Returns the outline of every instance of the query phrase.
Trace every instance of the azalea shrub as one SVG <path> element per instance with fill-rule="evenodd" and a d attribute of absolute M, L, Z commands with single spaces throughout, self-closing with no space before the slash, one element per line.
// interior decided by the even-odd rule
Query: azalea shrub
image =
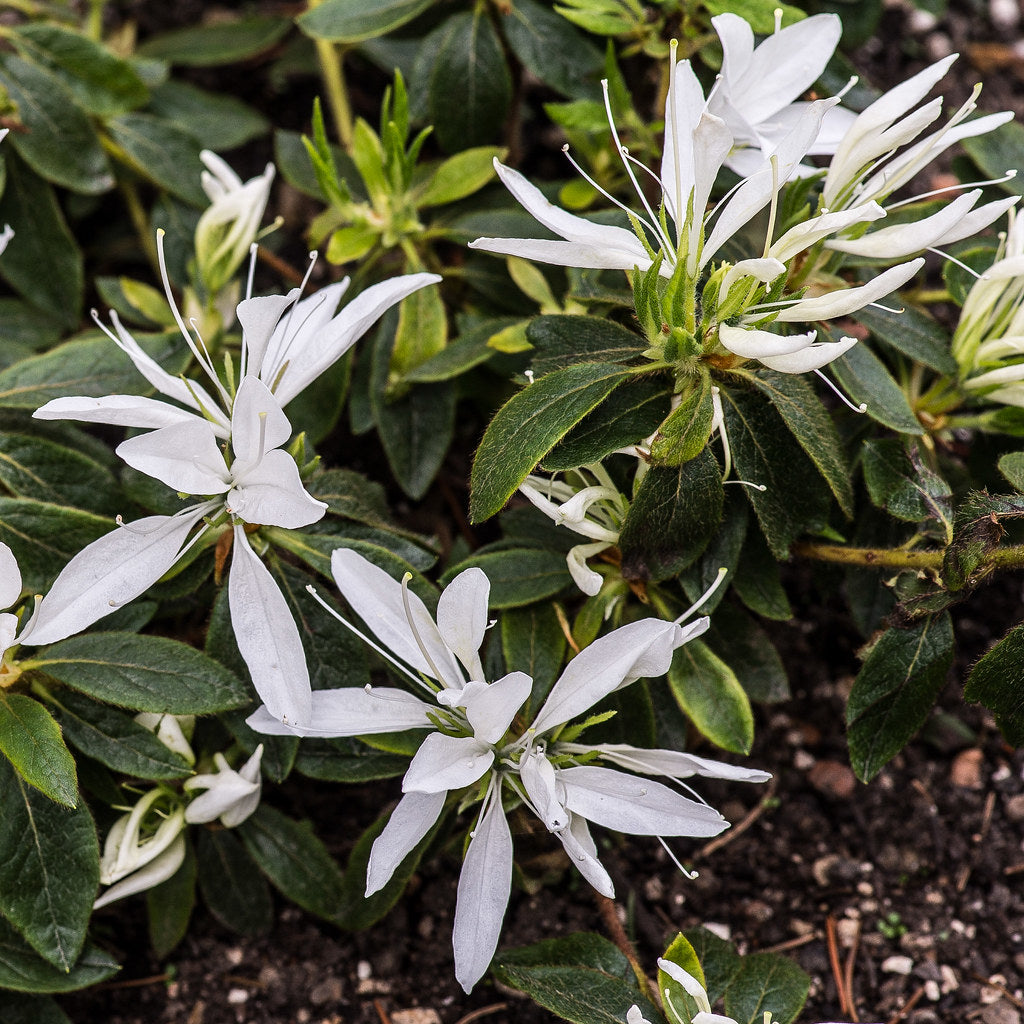
<path fill-rule="evenodd" d="M 365 928 L 387 915 L 426 855 L 461 860 L 452 939 L 453 975 L 467 992 L 491 975 L 570 1021 L 687 1024 L 796 1020 L 808 991 L 807 975 L 775 953 L 744 957 L 705 928 L 676 935 L 650 979 L 630 948 L 587 933 L 507 950 L 500 935 L 515 876 L 515 834 L 542 833 L 602 899 L 617 895 L 594 836 L 606 831 L 662 846 L 685 875 L 687 839 L 717 836 L 730 823 L 700 796 L 699 777 L 758 785 L 770 776 L 749 759 L 759 707 L 789 697 L 787 670 L 765 623 L 790 619 L 809 573 L 823 571 L 864 641 L 846 712 L 851 767 L 868 783 L 923 726 L 955 660 L 957 606 L 999 571 L 1024 565 L 1017 525 L 1024 503 L 1024 227 L 1016 210 L 1024 137 L 1008 112 L 984 112 L 978 89 L 952 111 L 940 94 L 954 56 L 930 64 L 883 93 L 853 76 L 839 17 L 785 5 L 572 0 L 471 6 L 323 0 L 296 16 L 256 16 L 141 35 L 96 4 L 83 22 L 28 8 L 5 27 L 0 69 L 0 715 L 0 984 L 26 1015 L 66 1020 L 49 996 L 111 979 L 120 966 L 93 936 L 93 915 L 144 893 L 154 951 L 164 957 L 185 937 L 198 893 L 216 919 L 246 935 L 271 927 L 272 889 L 339 928 Z M 276 810 L 275 788 L 298 776 L 328 784 L 383 783 L 378 818 L 339 865 L 310 826 Z M 1009 744 L 1024 741 L 1024 624 L 1013 626 L 967 673 L 962 694 L 990 709 Z M 294 79 L 311 94 L 303 131 L 275 127 L 250 103 L 193 85 L 187 68 L 232 69 L 242 61 L 281 91 Z M 385 87 L 368 110 L 351 69 L 372 67 Z M 936 160 L 956 152 L 957 181 L 935 180 Z M 872 31 L 863 14 L 846 28 L 848 44 Z M 542 117 L 568 140 L 549 154 Z"/>

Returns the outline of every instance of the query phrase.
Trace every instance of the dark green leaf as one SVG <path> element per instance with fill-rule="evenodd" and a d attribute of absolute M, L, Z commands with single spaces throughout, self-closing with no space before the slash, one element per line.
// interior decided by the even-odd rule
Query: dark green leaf
<path fill-rule="evenodd" d="M 202 147 L 222 152 L 234 149 L 266 133 L 269 129 L 269 121 L 255 109 L 233 96 L 203 90 L 190 83 L 174 80 L 170 80 L 155 88 L 148 109 L 152 113 L 172 123 L 192 136 Z"/>
<path fill-rule="evenodd" d="M 352 470 L 332 468 L 313 477 L 308 483 L 307 488 L 310 494 L 328 504 L 328 513 L 377 526 L 389 518 L 386 497 L 383 486 Z"/>
<path fill-rule="evenodd" d="M 93 195 L 107 191 L 115 184 L 107 156 L 89 119 L 59 78 L 41 66 L 11 54 L 5 54 L 0 57 L 0 82 L 18 108 L 18 114 L 27 131 L 11 133 L 7 141 L 36 173 L 48 181 L 76 192 Z"/>
<path fill-rule="evenodd" d="M 724 598 L 737 565 L 748 528 L 749 511 L 746 502 L 738 488 L 731 488 L 726 492 L 720 526 L 697 561 L 679 576 L 679 580 L 687 599 L 694 603 L 700 600 L 717 581 L 721 570 L 725 569 L 725 575 L 717 588 L 701 605 L 701 614 L 713 616 Z"/>
<path fill-rule="evenodd" d="M 119 965 L 110 955 L 91 944 L 87 945 L 70 971 L 55 967 L 37 955 L 22 939 L 7 920 L 0 918 L 0 989 L 11 989 L 22 992 L 51 993 L 74 991 L 97 984 L 110 978 L 120 969 Z M 90 893 L 89 897 L 90 909 L 93 897 Z"/>
<path fill-rule="evenodd" d="M 151 389 L 125 354 L 107 338 L 97 332 L 91 332 L 42 354 L 15 363 L 0 373 L 0 406 L 33 410 L 54 398 L 71 396 L 98 397 L 114 394 L 141 394 Z M 181 372 L 191 358 L 179 335 L 136 337 L 143 350 L 172 374 Z M 0 219 L 3 219 L 3 207 L 0 203 Z"/>
<path fill-rule="evenodd" d="M 66 746 L 59 727 L 47 709 L 32 697 L 0 690 L 0 750 L 9 760 L 23 779 L 55 802 L 73 808 L 78 802 L 76 768 L 74 760 Z"/>
<path fill-rule="evenodd" d="M 902 443 L 895 439 L 866 440 L 862 452 L 864 477 L 872 502 L 898 519 L 913 522 L 934 519 L 945 526 L 949 525 L 952 515 L 950 486 L 923 462 L 916 442 Z"/>
<path fill-rule="evenodd" d="M 11 548 L 19 562 L 25 591 L 42 593 L 76 553 L 111 530 L 110 520 L 77 510 L 24 499 L 0 498 L 0 540 Z"/>
<path fill-rule="evenodd" d="M 998 462 L 999 470 L 1017 492 L 1024 492 L 1024 452 L 1015 452 L 1002 455 Z"/>
<path fill-rule="evenodd" d="M 739 608 L 728 602 L 723 602 L 712 617 L 710 629 L 703 639 L 711 650 L 727 663 L 740 682 L 750 699 L 762 703 L 773 703 L 789 699 L 790 691 L 786 670 L 776 649 L 769 637 L 752 618 Z"/>
<path fill-rule="evenodd" d="M 587 416 L 575 427 L 545 456 L 543 465 L 546 470 L 556 472 L 599 461 L 618 449 L 637 443 L 649 436 L 669 412 L 669 395 L 663 383 L 648 379 L 637 379 L 629 381 L 616 390 L 599 408 Z"/>
<path fill-rule="evenodd" d="M 831 502 L 829 492 L 822 477 L 782 421 L 779 412 L 761 396 L 732 390 L 722 392 L 725 419 L 737 478 L 766 489 L 745 486 L 744 491 L 753 508 L 771 551 L 777 559 L 786 559 L 791 543 L 804 532 L 819 529 L 825 522 Z"/>
<path fill-rule="evenodd" d="M 191 774 L 192 768 L 181 756 L 173 752 L 150 730 L 136 723 L 132 717 L 117 709 L 97 703 L 70 690 L 60 694 L 60 724 L 69 742 L 88 756 L 121 774 L 146 779 L 180 779 Z"/>
<path fill-rule="evenodd" d="M 829 485 L 841 508 L 848 518 L 853 515 L 853 497 L 849 468 L 833 421 L 807 382 L 799 375 L 764 370 L 757 373 L 754 378 L 755 385 L 768 396 L 788 428 Z"/>
<path fill-rule="evenodd" d="M 1024 153 L 1024 127 L 1014 119 L 992 131 L 963 141 L 962 146 L 983 172 L 983 176 L 993 178 L 1003 178 L 1008 168 L 1019 167 Z M 1024 195 L 1024 183 L 1019 176 L 1001 182 L 1001 188 L 1010 194 Z"/>
<path fill-rule="evenodd" d="M 430 55 L 430 69 L 427 87 L 427 120 L 434 125 L 437 141 L 446 152 L 460 151 L 472 146 L 489 144 L 498 138 L 512 99 L 512 81 L 499 41 L 486 8 L 475 8 L 473 12 L 456 13 L 447 18 L 442 27 L 425 40 L 424 48 Z"/>
<path fill-rule="evenodd" d="M 724 497 L 719 466 L 709 449 L 704 449 L 701 455 L 677 467 L 652 467 L 644 477 L 633 500 L 620 536 L 619 546 L 622 553 L 622 576 L 628 580 L 659 582 L 675 575 L 698 558 L 717 531 L 721 520 Z"/>
<path fill-rule="evenodd" d="M 108 469 L 81 452 L 45 439 L 24 434 L 0 432 L 0 483 L 17 497 L 28 498 L 60 505 L 69 505 L 101 514 L 114 515 L 121 510 L 123 503 L 115 477 Z"/>
<path fill-rule="evenodd" d="M 902 433 L 916 435 L 924 434 L 924 430 L 910 406 L 903 392 L 883 364 L 865 344 L 857 344 L 829 365 L 837 380 L 854 402 L 867 404 L 866 415 L 880 423 Z"/>
<path fill-rule="evenodd" d="M 533 679 L 530 702 L 524 714 L 528 720 L 539 707 L 561 671 L 567 645 L 565 635 L 553 605 L 537 603 L 520 608 L 506 610 L 500 618 L 502 647 L 506 667 L 512 671 L 523 671 Z"/>
<path fill-rule="evenodd" d="M 171 878 L 146 891 L 149 937 L 155 956 L 162 961 L 184 938 L 194 908 L 197 867 L 196 857 L 190 844 L 186 844 L 186 856 L 181 866 Z"/>
<path fill-rule="evenodd" d="M 203 829 L 199 834 L 196 855 L 198 883 L 205 902 L 213 915 L 225 926 L 243 935 L 257 935 L 268 932 L 273 922 L 273 904 L 269 887 L 250 855 L 233 831 Z"/>
<path fill-rule="evenodd" d="M 497 413 L 488 427 L 475 456 L 472 473 L 471 520 L 478 522 L 497 514 L 529 473 L 562 437 L 626 379 L 625 371 L 613 363 L 585 363 L 552 373 L 540 378 L 512 397 Z"/>
<path fill-rule="evenodd" d="M 489 345 L 488 341 L 498 332 L 519 322 L 516 318 L 491 318 L 470 329 L 462 332 L 458 338 L 447 345 L 443 350 L 407 372 L 404 378 L 406 382 L 437 382 L 452 379 L 485 362 L 497 354 L 497 350 Z"/>
<path fill-rule="evenodd" d="M 184 643 L 162 637 L 124 633 L 94 633 L 72 637 L 43 649 L 37 658 L 23 662 L 23 667 L 41 670 L 72 688 L 109 703 L 142 711 L 178 714 L 204 714 L 239 707 L 252 699 L 242 682 L 233 674 L 206 655 Z"/>
<path fill-rule="evenodd" d="M 1018 519 L 1024 516 L 1024 496 L 1017 494 L 1003 496 L 974 491 L 968 493 L 957 509 L 954 520 L 952 541 L 943 553 L 942 582 L 949 590 L 954 591 L 976 584 L 992 568 L 987 562 L 990 556 L 998 547 L 1004 535 L 1004 528 L 1001 521 L 1005 519 Z"/>
<path fill-rule="evenodd" d="M 356 738 L 344 738 L 323 740 L 308 738 L 301 743 L 295 762 L 295 768 L 308 777 L 330 782 L 362 783 L 399 776 L 405 772 L 410 762 L 406 756 L 374 750 Z"/>
<path fill-rule="evenodd" d="M 58 205 L 51 185 L 33 173 L 12 153 L 5 156 L 7 170 L 6 185 L 0 199 L 0 224 L 9 224 L 15 232 L 19 242 L 9 245 L 0 258 L 0 273 L 9 284 L 33 305 L 66 328 L 76 327 L 80 317 L 84 284 L 82 255 Z M 0 383 L 0 404 L 12 404 L 3 400 L 6 387 Z"/>
<path fill-rule="evenodd" d="M 903 304 L 899 313 L 874 305 L 863 308 L 855 314 L 856 319 L 870 329 L 873 334 L 892 348 L 914 360 L 940 373 L 949 375 L 957 373 L 958 366 L 950 351 L 949 333 L 931 317 L 912 306 Z"/>
<path fill-rule="evenodd" d="M 669 674 L 669 684 L 680 707 L 690 718 L 701 733 L 723 749 L 742 754 L 749 753 L 754 737 L 753 716 L 748 697 L 732 669 L 699 640 L 692 640 L 675 652 Z"/>
<path fill-rule="evenodd" d="M 416 17 L 430 7 L 431 0 L 326 0 L 297 17 L 297 23 L 304 33 L 314 38 L 346 43 L 358 42 L 387 34 Z"/>
<path fill-rule="evenodd" d="M 737 1024 L 763 1024 L 765 1011 L 770 1011 L 777 1024 L 792 1024 L 804 1005 L 810 985 L 810 977 L 791 960 L 778 954 L 756 953 L 742 957 L 725 993 L 725 1008 L 728 1015 L 736 1020 Z"/>
<path fill-rule="evenodd" d="M 170 120 L 147 113 L 130 113 L 109 121 L 107 127 L 112 139 L 119 147 L 135 172 L 193 206 L 204 208 L 210 203 L 200 184 L 201 163 L 200 158 L 201 146 L 192 135 Z"/>
<path fill-rule="evenodd" d="M 73 1024 L 50 997 L 19 994 L 7 991 L 3 995 L 4 1024 Z"/>
<path fill-rule="evenodd" d="M 769 549 L 762 531 L 748 530 L 744 543 L 739 565 L 732 579 L 732 589 L 750 610 L 763 617 L 783 621 L 791 619 L 794 615 L 781 581 L 778 562 Z"/>
<path fill-rule="evenodd" d="M 846 717 L 852 767 L 861 780 L 868 781 L 904 746 L 924 722 L 938 693 L 944 684 L 953 656 L 953 632 L 948 612 L 923 619 L 908 629 L 888 629 L 872 648 L 856 679 L 848 701 Z"/>
<path fill-rule="evenodd" d="M 597 96 L 604 55 L 586 36 L 549 8 L 542 6 L 534 0 L 515 0 L 502 20 L 502 30 L 509 45 L 524 67 L 541 81 L 567 96 L 578 97 Z"/>
<path fill-rule="evenodd" d="M 1024 745 L 1024 625 L 1018 625 L 1012 629 L 993 646 L 972 669 L 964 691 L 965 700 L 981 702 L 992 711 L 999 727 L 1008 743 L 1017 747 Z"/>
<path fill-rule="evenodd" d="M 36 351 L 53 346 L 62 334 L 61 318 L 57 314 L 36 309 L 27 303 L 13 298 L 0 298 L 0 320 L 4 325 L 4 349 L 0 354 L 0 370 Z"/>
<path fill-rule="evenodd" d="M 656 1022 L 664 1020 L 639 987 L 636 976 L 627 958 L 609 940 L 592 933 L 577 933 L 567 937 L 543 941 L 530 946 L 501 952 L 495 959 L 493 970 L 498 981 L 527 993 L 535 1002 L 574 1024 L 622 1024 L 630 1007 L 636 1004 L 647 1021 Z"/>
<path fill-rule="evenodd" d="M 665 418 L 651 444 L 651 454 L 655 461 L 670 466 L 677 466 L 694 458 L 706 447 L 712 431 L 714 414 L 713 396 L 710 375 L 704 372 L 681 397 L 680 403 Z"/>
<path fill-rule="evenodd" d="M 287 32 L 291 23 L 288 17 L 255 15 L 234 20 L 173 30 L 147 40 L 138 50 L 140 56 L 159 59 L 177 65 L 200 67 L 234 64 L 261 53 L 276 44 Z"/>
<path fill-rule="evenodd" d="M 81 952 L 99 881 L 99 846 L 92 818 L 84 802 L 74 810 L 58 806 L 24 783 L 6 763 L 0 760 L 0 913 L 16 928 L 38 954 L 60 974 L 71 971 Z M 5 981 L 5 951 L 0 948 L 0 986 L 23 988 Z"/>
<path fill-rule="evenodd" d="M 537 350 L 530 365 L 538 377 L 585 362 L 606 363 L 625 363 L 636 358 L 648 347 L 645 339 L 613 322 L 587 316 L 551 315 L 539 317 L 531 321 L 527 329 L 527 337 Z"/>
<path fill-rule="evenodd" d="M 343 878 L 339 868 L 322 843 L 314 834 L 309 822 L 296 822 L 263 803 L 238 829 L 246 849 L 270 880 L 285 896 L 305 909 L 326 919 L 335 919 L 342 899 Z"/>
<path fill-rule="evenodd" d="M 146 104 L 149 93 L 143 81 L 128 62 L 116 56 L 106 48 L 82 34 L 54 24 L 34 22 L 18 27 L 11 39 L 21 51 L 56 75 L 84 109 L 93 115 L 108 116 L 122 113 Z"/>
<path fill-rule="evenodd" d="M 689 929 L 683 933 L 693 948 L 701 965 L 705 979 L 705 988 L 712 1006 L 723 997 L 739 969 L 742 959 L 736 952 L 732 944 L 703 927 Z"/>
<path fill-rule="evenodd" d="M 491 586 L 489 608 L 500 609 L 523 606 L 554 595 L 570 584 L 571 580 L 564 555 L 559 552 L 532 548 L 504 548 L 499 550 L 478 553 L 448 569 L 441 579 L 442 586 L 446 586 L 458 573 L 472 566 L 481 568 L 489 578 Z"/>

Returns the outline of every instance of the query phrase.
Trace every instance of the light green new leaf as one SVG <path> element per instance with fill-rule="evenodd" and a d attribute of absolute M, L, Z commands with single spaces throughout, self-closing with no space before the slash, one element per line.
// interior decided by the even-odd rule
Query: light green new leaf
<path fill-rule="evenodd" d="M 81 952 L 99 881 L 99 846 L 93 821 L 85 802 L 74 809 L 60 807 L 29 786 L 4 762 L 0 760 L 0 901 L 0 914 L 15 926 L 36 953 L 43 957 L 52 970 L 63 974 L 72 970 Z M 5 980 L 4 941 L 0 936 L 0 986 L 22 988 Z M 37 991 L 60 990 L 41 988 Z"/>
<path fill-rule="evenodd" d="M 40 670 L 70 687 L 100 700 L 138 711 L 179 714 L 202 714 L 223 711 L 242 706 L 253 698 L 239 678 L 209 657 L 185 643 L 158 636 L 111 632 L 84 634 L 66 639 L 41 650 L 39 656 L 21 663 L 25 669 Z"/>
<path fill-rule="evenodd" d="M 846 716 L 851 763 L 858 777 L 869 782 L 893 756 L 898 753 L 925 721 L 935 699 L 945 682 L 954 654 L 953 630 L 948 612 L 928 617 L 905 629 L 888 629 L 873 647 L 857 676 L 847 704 Z"/>
<path fill-rule="evenodd" d="M 27 131 L 11 133 L 7 141 L 36 173 L 48 181 L 76 192 L 92 195 L 103 193 L 113 187 L 114 179 L 107 156 L 92 124 L 60 79 L 41 66 L 11 54 L 0 55 L 0 82 L 18 108 L 18 114 Z"/>
<path fill-rule="evenodd" d="M 690 1019 L 703 1009 L 685 989 L 659 966 L 657 978 L 658 992 L 662 995 L 663 1005 L 671 1009 L 671 1019 L 682 1022 Z M 704 974 L 694 948 L 681 932 L 668 946 L 661 958 L 675 964 L 684 970 L 706 988 Z"/>
<path fill-rule="evenodd" d="M 702 734 L 723 749 L 742 754 L 749 753 L 754 737 L 753 715 L 747 695 L 732 669 L 700 640 L 693 640 L 675 652 L 669 672 L 669 683 L 678 704 Z"/>
<path fill-rule="evenodd" d="M 426 181 L 422 191 L 417 193 L 414 203 L 419 207 L 437 206 L 454 202 L 476 192 L 495 176 L 493 160 L 504 152 L 498 147 L 484 146 L 464 150 L 445 160 L 432 171 Z"/>
<path fill-rule="evenodd" d="M 488 427 L 477 451 L 472 468 L 470 513 L 471 521 L 479 522 L 497 513 L 538 463 L 565 434 L 628 378 L 628 371 L 614 363 L 586 363 L 568 367 L 540 378 L 511 398 L 497 413 Z"/>
<path fill-rule="evenodd" d="M 46 708 L 31 697 L 21 694 L 13 694 L 0 690 L 0 751 L 9 759 L 23 779 L 54 801 L 72 809 L 78 802 L 77 777 L 74 759 L 66 747 L 60 729 Z"/>

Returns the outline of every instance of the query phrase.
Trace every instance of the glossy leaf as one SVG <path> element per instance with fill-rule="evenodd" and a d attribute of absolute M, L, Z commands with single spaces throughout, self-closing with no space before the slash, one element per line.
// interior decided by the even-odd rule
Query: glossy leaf
<path fill-rule="evenodd" d="M 214 917 L 228 928 L 240 934 L 250 936 L 262 934 L 270 930 L 273 922 L 273 901 L 266 881 L 234 830 L 204 830 L 199 833 L 196 851 L 197 879 L 203 898 Z"/>
<path fill-rule="evenodd" d="M 364 783 L 400 776 L 408 769 L 409 761 L 407 757 L 374 749 L 355 738 L 321 739 L 305 738 L 302 742 L 295 760 L 295 768 L 305 776 L 323 781 L 353 783 Z"/>
<path fill-rule="evenodd" d="M 476 192 L 495 177 L 493 159 L 502 155 L 503 151 L 497 147 L 484 146 L 464 150 L 445 160 L 430 173 L 423 190 L 416 195 L 415 204 L 422 208 L 452 203 Z"/>
<path fill-rule="evenodd" d="M 924 430 L 908 403 L 904 394 L 882 362 L 863 344 L 858 344 L 830 364 L 830 368 L 839 383 L 855 403 L 864 403 L 867 407 L 865 415 L 903 434 L 922 435 Z"/>
<path fill-rule="evenodd" d="M 725 993 L 725 1012 L 740 1024 L 763 1024 L 765 1011 L 770 1011 L 778 1024 L 792 1024 L 802 1008 L 808 994 L 810 977 L 791 960 L 778 954 L 754 953 L 742 957 Z"/>
<path fill-rule="evenodd" d="M 872 333 L 890 347 L 915 361 L 943 374 L 956 374 L 958 366 L 949 349 L 950 344 L 948 332 L 931 317 L 910 305 L 900 303 L 900 312 L 893 312 L 878 305 L 865 306 L 855 314 L 856 319 L 870 329 Z"/>
<path fill-rule="evenodd" d="M 66 746 L 59 727 L 46 707 L 30 696 L 1 690 L 0 695 L 0 750 L 13 765 L 22 779 L 54 801 L 67 807 L 74 808 L 78 801 L 76 766 L 74 760 Z"/>
<path fill-rule="evenodd" d="M 565 557 L 561 552 L 534 548 L 516 548 L 512 547 L 477 553 L 448 569 L 441 579 L 442 586 L 446 586 L 458 573 L 472 566 L 478 567 L 486 573 L 491 585 L 489 607 L 495 610 L 522 606 L 552 596 L 571 584 Z"/>
<path fill-rule="evenodd" d="M 81 953 L 99 882 L 99 847 L 93 820 L 84 802 L 74 809 L 62 808 L 22 781 L 5 762 L 0 761 L 0 880 L 0 910 L 5 918 L 0 935 L 11 922 L 39 956 L 43 957 L 50 970 L 63 974 L 72 970 Z M 0 986 L 23 988 L 5 980 L 5 944 L 0 937 Z M 37 991 L 55 991 L 59 988 L 41 988 Z"/>
<path fill-rule="evenodd" d="M 202 146 L 220 152 L 231 150 L 265 134 L 269 129 L 269 121 L 257 110 L 233 96 L 204 90 L 188 82 L 169 80 L 153 90 L 149 111 L 188 133 Z"/>
<path fill-rule="evenodd" d="M 187 843 L 185 859 L 175 875 L 146 892 L 149 939 L 156 957 L 162 961 L 184 939 L 194 907 L 197 872 L 196 857 L 191 845 Z"/>
<path fill-rule="evenodd" d="M 121 967 L 109 954 L 92 944 L 87 945 L 69 971 L 56 967 L 39 956 L 21 937 L 7 920 L 0 918 L 0 988 L 22 992 L 45 993 L 69 992 L 95 985 L 112 977 Z M 89 898 L 90 910 L 93 897 L 90 893 Z"/>
<path fill-rule="evenodd" d="M 509 670 L 526 672 L 533 680 L 530 699 L 524 717 L 529 720 L 540 706 L 560 673 L 565 656 L 567 645 L 565 634 L 553 606 L 547 603 L 535 603 L 524 607 L 505 610 L 500 619 L 502 649 L 506 666 Z"/>
<path fill-rule="evenodd" d="M 538 463 L 563 436 L 625 380 L 625 372 L 618 365 L 598 362 L 579 364 L 542 377 L 519 392 L 500 409 L 488 427 L 475 456 L 472 473 L 470 513 L 472 521 L 479 522 L 497 513 Z"/>
<path fill-rule="evenodd" d="M 233 674 L 209 657 L 185 643 L 162 637 L 124 633 L 92 633 L 72 637 L 42 649 L 38 657 L 22 666 L 40 670 L 68 686 L 100 700 L 139 711 L 179 714 L 204 714 L 239 707 L 252 699 L 242 682 Z"/>
<path fill-rule="evenodd" d="M 139 47 L 139 55 L 149 58 L 154 58 L 177 65 L 197 67 L 206 67 L 237 63 L 261 53 L 273 46 L 286 34 L 290 26 L 290 19 L 285 17 L 256 15 L 208 25 L 199 25 L 167 32 L 148 40 Z"/>
<path fill-rule="evenodd" d="M 430 7 L 431 0 L 324 0 L 297 18 L 297 23 L 304 33 L 314 38 L 346 43 L 354 43 L 384 35 L 413 19 Z"/>

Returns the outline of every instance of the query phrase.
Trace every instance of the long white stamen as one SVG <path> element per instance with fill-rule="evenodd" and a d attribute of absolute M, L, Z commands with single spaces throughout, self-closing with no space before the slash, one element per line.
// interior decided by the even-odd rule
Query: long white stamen
<path fill-rule="evenodd" d="M 724 420 L 724 412 L 720 395 L 720 389 L 713 385 L 711 392 L 713 410 L 712 431 L 717 427 L 722 444 L 724 465 L 723 472 L 723 479 L 727 478 L 731 471 L 731 452 Z"/>
<path fill-rule="evenodd" d="M 865 413 L 867 409 L 867 404 L 854 405 L 830 379 L 819 369 L 814 369 L 814 373 L 822 379 L 841 400 L 843 403 L 853 411 L 861 414 Z"/>
<path fill-rule="evenodd" d="M 419 686 L 425 689 L 434 697 L 435 691 L 416 674 L 400 662 L 391 654 L 342 616 L 323 600 L 313 585 L 307 585 L 305 589 L 325 610 L 365 643 Z"/>
<path fill-rule="evenodd" d="M 683 875 L 689 880 L 693 880 L 699 877 L 699 872 L 686 869 L 672 851 L 664 839 L 660 835 L 655 837 L 662 846 L 674 864 Z M 686 1019 L 681 1016 L 677 1019 Z M 668 997 L 668 993 L 666 989 L 666 998 Z"/>
<path fill-rule="evenodd" d="M 608 192 L 594 179 L 587 173 L 571 154 L 569 144 L 565 143 L 562 148 L 563 153 L 579 175 L 604 197 L 629 215 L 636 217 L 649 230 L 657 236 L 658 232 L 656 227 L 645 218 L 639 216 L 626 205 Z"/>
<path fill-rule="evenodd" d="M 675 252 L 674 247 L 661 230 L 658 220 L 631 167 L 629 161 L 623 157 L 624 148 L 621 142 L 615 125 L 610 103 L 608 82 L 606 78 L 602 83 L 605 109 L 616 150 L 619 154 L 627 174 L 645 210 L 656 228 L 655 233 L 667 256 Z"/>
<path fill-rule="evenodd" d="M 979 273 L 949 253 L 934 247 L 928 247 L 925 251 L 938 255 L 951 262 L 979 281 L 987 279 L 987 275 Z"/>
<path fill-rule="evenodd" d="M 258 243 L 254 242 L 249 246 L 250 257 L 245 295 L 246 299 L 252 298 L 252 293 L 254 281 L 254 277 L 258 248 Z"/>
<path fill-rule="evenodd" d="M 1003 176 L 987 180 L 964 183 L 957 183 L 933 190 L 893 203 L 888 204 L 885 208 L 887 212 L 901 207 L 952 191 L 965 190 L 993 185 L 1001 184 L 1014 178 L 1017 174 L 1017 169 L 1009 169 Z"/>
<path fill-rule="evenodd" d="M 729 570 L 725 567 L 720 567 L 717 572 L 716 578 L 713 582 L 697 601 L 692 604 L 685 612 L 674 620 L 674 623 L 678 625 L 685 621 L 689 618 L 706 603 L 721 585 Z"/>
<path fill-rule="evenodd" d="M 773 237 L 777 215 L 779 188 L 779 160 L 775 153 L 769 159 L 772 177 L 772 196 L 770 207 L 768 225 L 766 230 L 765 243 L 762 258 L 768 257 Z"/>
<path fill-rule="evenodd" d="M 723 480 L 722 482 L 723 486 L 728 485 L 736 485 L 749 487 L 760 492 L 764 492 L 768 489 L 766 485 L 738 479 L 734 479 L 730 480 Z"/>
<path fill-rule="evenodd" d="M 402 598 L 406 616 L 413 637 L 420 651 L 433 673 L 435 679 L 443 685 L 446 685 L 446 680 L 433 661 L 420 635 L 413 618 L 407 583 L 412 579 L 412 574 L 407 572 L 402 578 Z"/>

